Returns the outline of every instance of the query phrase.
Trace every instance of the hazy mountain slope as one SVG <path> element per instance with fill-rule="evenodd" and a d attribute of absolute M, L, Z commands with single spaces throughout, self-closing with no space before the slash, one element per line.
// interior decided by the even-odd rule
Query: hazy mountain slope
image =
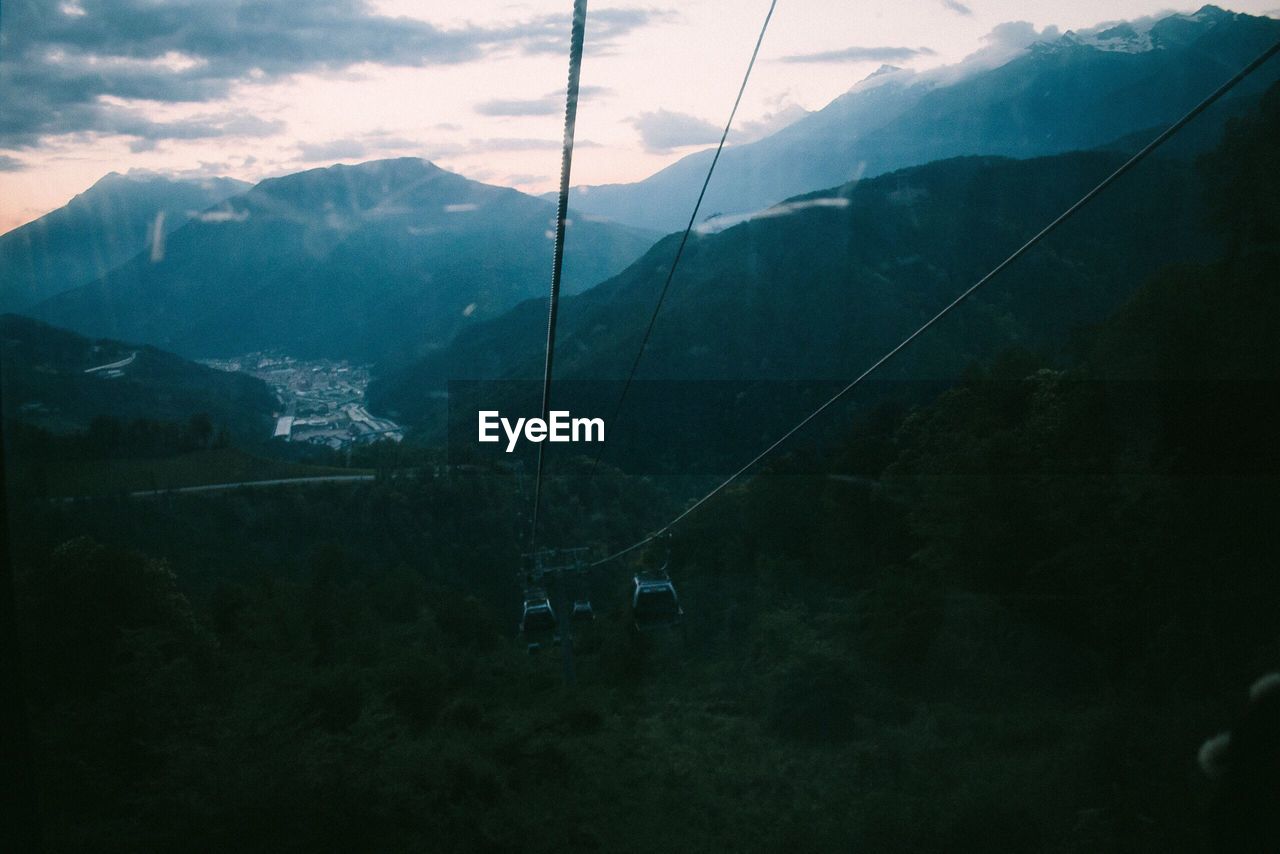
<path fill-rule="evenodd" d="M 849 378 L 995 264 L 1121 162 L 1114 152 L 1090 152 L 1023 161 L 994 158 L 963 158 L 929 164 L 803 197 L 722 232 L 699 235 L 689 246 L 639 372 L 642 379 L 818 380 Z M 1155 160 L 1136 172 L 1023 260 L 913 352 L 898 374 L 934 378 L 953 376 L 972 357 L 1012 344 L 1034 347 L 1060 346 L 1079 326 L 1098 320 L 1122 301 L 1152 269 L 1171 258 L 1196 257 L 1211 248 L 1203 232 L 1199 186 L 1190 167 L 1175 160 Z M 545 303 L 534 300 L 459 336 L 450 347 L 371 386 L 372 405 L 411 421 L 426 419 L 440 404 L 431 398 L 451 379 L 534 378 L 541 374 Z M 615 379 L 625 376 L 674 249 L 673 234 L 619 276 L 563 303 L 557 355 L 557 377 L 563 379 Z"/>
<path fill-rule="evenodd" d="M 912 165 L 971 153 L 1028 157 L 1099 147 L 1138 131 L 1172 122 L 1280 36 L 1280 21 L 1206 7 L 1194 15 L 1172 15 L 1141 31 L 1125 25 L 1097 32 L 1065 35 L 1050 43 L 1039 43 L 1001 67 L 970 74 L 954 82 L 938 73 L 875 75 L 826 107 L 767 138 L 725 150 L 702 209 L 702 215 L 758 210 L 789 196 Z M 698 152 L 636 184 L 577 188 L 572 203 L 576 210 L 667 231 L 685 225 L 711 154 Z M 1280 75 L 1280 65 L 1271 63 L 1238 91 L 1257 94 Z"/>
<path fill-rule="evenodd" d="M 155 175 L 121 175 L 113 172 L 57 210 L 0 236 L 0 310 L 23 310 L 45 298 L 95 280 L 153 244 L 156 233 L 164 236 L 181 227 L 195 214 L 249 188 L 249 184 L 227 178 L 177 180 Z"/>
<path fill-rule="evenodd" d="M 325 355 L 367 360 L 392 358 L 403 352 L 426 352 L 447 342 L 462 324 L 492 315 L 546 289 L 550 272 L 553 205 L 512 190 L 471 181 L 419 160 L 406 158 L 312 170 L 262 182 L 213 215 L 188 224 L 168 238 L 162 258 L 143 253 L 96 282 L 42 303 L 32 311 L 40 317 L 82 332 L 148 342 L 189 355 L 212 355 L 276 348 L 298 355 Z M 566 291 L 580 290 L 622 269 L 651 243 L 650 234 L 582 218 L 573 223 L 565 271 Z"/>
<path fill-rule="evenodd" d="M 700 220 L 716 213 L 732 213 L 761 208 L 798 193 L 844 183 L 860 176 L 860 164 L 841 153 L 871 132 L 897 119 L 934 87 L 932 83 L 916 79 L 910 72 L 886 66 L 824 108 L 759 141 L 725 148 L 700 212 Z M 575 187 L 570 201 L 574 210 L 668 232 L 686 224 L 714 152 L 710 149 L 690 154 L 638 183 Z"/>
<path fill-rule="evenodd" d="M 1159 149 L 1156 156 L 1173 157 L 1190 160 L 1215 149 L 1221 141 L 1225 130 L 1230 123 L 1257 110 L 1262 97 L 1261 93 L 1250 92 L 1244 95 L 1225 97 L 1211 110 L 1186 127 Z M 1165 125 L 1144 128 L 1096 147 L 1127 154 L 1135 153 L 1166 129 Z"/>
<path fill-rule="evenodd" d="M 0 315 L 0 380 L 3 384 L 5 417 L 19 417 L 53 429 L 85 428 L 95 416 L 105 415 L 124 420 L 144 418 L 185 423 L 192 415 L 205 414 L 214 422 L 247 437 L 262 438 L 269 434 L 270 417 L 277 403 L 274 395 L 262 381 L 247 375 L 214 370 L 155 348 L 102 339 L 94 340 L 17 315 Z"/>

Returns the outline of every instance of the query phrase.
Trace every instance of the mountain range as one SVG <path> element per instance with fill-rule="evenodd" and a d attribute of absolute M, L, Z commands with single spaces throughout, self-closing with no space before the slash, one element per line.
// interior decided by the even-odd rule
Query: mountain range
<path fill-rule="evenodd" d="M 139 253 L 163 245 L 164 238 L 203 211 L 249 188 L 249 184 L 229 178 L 182 180 L 151 174 L 121 174 L 112 172 L 59 209 L 0 236 L 0 311 L 22 311 L 57 293 L 92 282 Z"/>
<path fill-rule="evenodd" d="M 1280 22 L 1206 7 L 1197 13 L 1113 26 L 1039 42 L 998 67 L 978 62 L 925 74 L 885 68 L 825 108 L 758 142 L 727 148 L 703 211 L 715 214 L 696 231 L 644 361 L 641 379 L 830 380 L 846 377 L 992 264 L 1114 167 L 1156 127 L 1176 116 L 1280 35 Z M 24 305 L 23 313 L 90 337 L 141 342 L 191 358 L 264 350 L 381 363 L 372 405 L 412 423 L 427 422 L 448 379 L 531 379 L 541 371 L 553 207 L 548 201 L 464 178 L 414 158 L 317 168 L 246 186 L 219 179 L 205 184 L 110 175 L 61 210 L 1 237 L 5 298 Z M 1153 159 L 984 295 L 960 324 L 912 357 L 915 374 L 935 376 L 992 345 L 1062 348 L 1065 339 L 1040 330 L 1081 328 L 1110 312 L 1159 262 L 1211 252 L 1195 172 L 1186 157 Z M 634 185 L 579 189 L 568 236 L 558 366 L 564 378 L 615 379 L 624 376 L 674 252 L 675 239 L 603 218 L 665 228 L 685 217 L 710 152 L 702 152 Z M 1273 63 L 1178 138 L 1179 155 L 1210 149 L 1231 116 L 1252 109 L 1279 72 Z"/>
<path fill-rule="evenodd" d="M 679 425 L 688 424 L 690 442 L 706 449 L 708 420 L 759 424 L 792 416 L 758 394 L 785 383 L 846 381 L 947 303 L 1120 164 L 1124 155 L 1098 150 L 1027 160 L 971 156 L 932 163 L 798 197 L 725 229 L 701 229 L 688 246 L 637 375 L 660 391 L 648 403 L 631 402 L 625 420 L 635 425 L 665 424 L 662 444 L 669 445 Z M 968 363 L 1012 346 L 1068 356 L 1072 337 L 1119 306 L 1155 269 L 1172 260 L 1206 258 L 1219 247 L 1205 231 L 1201 184 L 1194 168 L 1177 159 L 1153 159 L 1141 167 L 1029 254 L 883 374 L 887 379 L 953 381 Z M 451 346 L 377 380 L 369 388 L 370 406 L 410 424 L 436 425 L 451 380 L 533 380 L 542 374 L 544 300 L 531 300 L 499 317 L 461 332 Z M 557 381 L 612 381 L 613 398 L 630 367 L 670 263 L 678 235 L 670 235 L 619 276 L 561 303 L 556 362 Z M 674 382 L 701 381 L 704 412 L 674 418 L 665 393 Z M 614 402 L 607 394 L 590 402 L 607 418 Z M 714 397 L 716 388 L 727 389 L 728 400 Z"/>
<path fill-rule="evenodd" d="M 301 357 L 329 356 L 368 361 L 390 361 L 447 344 L 457 329 L 546 290 L 549 277 L 554 206 L 519 191 L 477 183 L 418 159 L 404 158 L 311 170 L 265 181 L 193 218 L 165 239 L 162 251 L 146 250 L 92 283 L 56 295 L 29 309 L 31 315 L 85 334 L 143 341 L 189 356 L 211 356 L 279 349 Z M 573 222 L 563 284 L 567 292 L 579 291 L 624 268 L 651 243 L 651 234 L 582 217 Z"/>
<path fill-rule="evenodd" d="M 1024 158 L 1104 146 L 1138 131 L 1170 124 L 1280 37 L 1280 21 L 1205 7 L 1192 15 L 1172 15 L 1138 24 L 1117 24 L 1037 43 L 994 69 L 978 61 L 922 73 L 885 67 L 822 109 L 761 140 L 725 148 L 701 209 L 702 217 L 759 210 L 797 194 L 940 159 L 973 153 Z M 575 187 L 571 203 L 573 210 L 667 232 L 685 225 L 713 153 L 705 150 L 690 155 L 636 184 Z M 1204 120 L 1221 123 L 1227 115 L 1247 109 L 1280 71 L 1273 62 L 1240 87 L 1232 107 L 1225 102 Z"/>

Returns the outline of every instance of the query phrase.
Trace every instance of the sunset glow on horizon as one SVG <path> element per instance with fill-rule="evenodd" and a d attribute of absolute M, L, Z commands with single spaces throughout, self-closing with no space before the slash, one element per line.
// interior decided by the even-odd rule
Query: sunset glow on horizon
<path fill-rule="evenodd" d="M 180 176 L 226 176 L 251 181 L 310 168 L 399 156 L 423 157 L 470 178 L 538 194 L 554 188 L 558 170 L 570 2 L 545 0 L 424 3 L 407 0 L 319 0 L 313 3 L 109 0 L 47 1 L 9 8 L 0 24 L 0 76 L 7 94 L 0 109 L 0 231 L 7 231 L 60 206 L 109 172 L 150 171 Z M 769 1 L 692 0 L 677 5 L 641 0 L 593 0 L 589 8 L 573 183 L 583 185 L 636 181 L 718 139 Z M 1166 0 L 872 0 L 856 4 L 824 0 L 781 0 L 730 139 L 738 143 L 765 135 L 830 102 L 884 63 L 921 70 L 957 63 L 979 52 L 1009 56 L 1036 38 L 1114 20 L 1169 12 Z M 1275 14 L 1276 0 L 1241 0 L 1228 8 L 1252 14 Z"/>

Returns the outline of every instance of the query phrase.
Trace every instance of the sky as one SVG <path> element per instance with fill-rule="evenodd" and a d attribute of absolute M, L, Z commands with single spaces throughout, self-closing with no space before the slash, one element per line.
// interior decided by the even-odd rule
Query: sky
<path fill-rule="evenodd" d="M 309 168 L 396 156 L 419 156 L 474 179 L 539 193 L 555 188 L 559 173 L 570 0 L 3 0 L 0 32 L 0 233 L 64 204 L 108 172 L 147 171 L 189 177 L 224 175 L 252 181 Z M 636 181 L 719 138 L 770 0 L 590 0 L 573 175 L 575 185 Z M 1196 9 L 1155 0 L 779 0 L 729 143 L 756 139 L 829 102 L 885 63 L 922 70 L 956 63 L 981 51 L 992 57 L 1010 55 L 1034 39 L 1115 20 Z M 1276 0 L 1235 0 L 1233 11 L 1280 16 Z"/>

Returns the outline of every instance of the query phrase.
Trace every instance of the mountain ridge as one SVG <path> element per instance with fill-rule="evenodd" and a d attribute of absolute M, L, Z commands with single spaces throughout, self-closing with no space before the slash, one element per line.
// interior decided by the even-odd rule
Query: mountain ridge
<path fill-rule="evenodd" d="M 824 107 L 766 138 L 724 149 L 702 211 L 731 214 L 763 209 L 796 194 L 939 159 L 970 154 L 1034 157 L 1097 147 L 1149 127 L 1170 124 L 1280 36 L 1280 21 L 1205 6 L 1192 15 L 1171 15 L 1144 23 L 1141 34 L 1130 24 L 1113 24 L 1036 43 L 1003 64 L 988 69 L 975 57 L 963 64 L 927 72 L 897 72 L 865 80 Z M 636 183 L 575 188 L 570 207 L 618 221 L 671 231 L 685 224 L 712 152 L 696 151 Z M 1280 75 L 1278 69 L 1266 68 L 1239 90 L 1258 94 Z M 1150 40 L 1151 48 L 1139 51 L 1118 50 L 1126 26 L 1135 38 Z"/>
<path fill-rule="evenodd" d="M 248 375 L 215 370 L 153 347 L 103 338 L 93 339 L 18 314 L 0 314 L 0 371 L 3 375 L 5 418 L 17 418 L 60 432 L 88 427 L 95 417 L 106 416 L 122 420 L 143 419 L 184 423 L 193 416 L 206 415 L 214 424 L 227 427 L 237 437 L 256 444 L 267 437 L 277 399 L 264 382 Z"/>
<path fill-rule="evenodd" d="M 795 197 L 767 216 L 744 220 L 723 230 L 697 233 L 686 249 L 679 279 L 668 296 L 638 375 L 639 380 L 772 382 L 848 380 L 1026 239 L 1033 224 L 1048 221 L 1123 161 L 1124 155 L 1099 150 L 1028 160 L 969 156 L 941 161 Z M 1180 160 L 1153 160 L 1083 216 L 1071 222 L 978 299 L 965 314 L 896 366 L 893 378 L 934 380 L 952 376 L 973 354 L 1008 345 L 1063 352 L 1074 330 L 1103 317 L 1148 274 L 1170 258 L 1202 258 L 1216 247 L 1199 229 L 1202 207 L 1194 171 Z M 412 424 L 433 423 L 449 380 L 527 380 L 540 376 L 544 301 L 531 300 L 458 336 L 451 346 L 377 379 L 369 388 L 370 407 Z M 562 302 L 557 361 L 559 380 L 615 381 L 625 377 L 674 250 L 672 234 L 617 277 Z M 631 413 L 639 423 L 656 413 Z"/>
<path fill-rule="evenodd" d="M 140 254 L 93 283 L 55 296 L 32 308 L 31 315 L 83 333 L 144 341 L 191 356 L 214 356 L 281 348 L 299 356 L 331 356 L 366 361 L 394 359 L 444 345 L 458 328 L 543 290 L 550 268 L 552 205 L 513 189 L 476 182 L 414 157 L 315 168 L 263 181 L 167 236 L 163 255 Z M 565 265 L 565 292 L 576 292 L 623 268 L 652 241 L 649 233 L 584 218 L 574 223 Z"/>
<path fill-rule="evenodd" d="M 157 174 L 123 174 L 111 171 L 59 208 L 0 235 L 0 311 L 24 310 L 51 296 L 92 281 L 162 240 L 197 214 L 249 188 L 251 184 L 225 177 L 192 180 L 176 179 Z"/>

